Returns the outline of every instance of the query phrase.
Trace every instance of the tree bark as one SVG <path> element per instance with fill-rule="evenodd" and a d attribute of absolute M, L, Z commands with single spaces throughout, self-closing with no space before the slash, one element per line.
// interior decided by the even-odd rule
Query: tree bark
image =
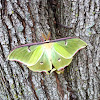
<path fill-rule="evenodd" d="M 100 52 L 100 1 L 98 0 L 0 0 L 0 11 L 1 9 L 0 18 L 0 100 L 56 100 L 100 100 L 100 66 L 99 62 Z M 47 35 L 50 30 L 51 33 L 51 39 L 54 39 L 64 37 L 78 37 L 85 41 L 89 45 L 84 49 L 83 49 L 77 53 L 74 57 L 72 62 L 69 66 L 65 68 L 64 74 L 59 74 L 59 75 L 54 72 L 48 76 L 44 73 L 33 72 L 24 65 L 14 61 L 7 61 L 7 57 L 11 50 L 17 46 L 23 44 L 42 41 L 40 37 L 42 32 Z"/>

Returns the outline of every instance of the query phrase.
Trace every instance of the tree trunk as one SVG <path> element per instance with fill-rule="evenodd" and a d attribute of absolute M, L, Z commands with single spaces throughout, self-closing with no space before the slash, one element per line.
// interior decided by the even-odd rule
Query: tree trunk
<path fill-rule="evenodd" d="M 100 70 L 99 66 L 100 48 L 100 1 L 98 0 L 0 0 L 0 8 L 1 12 L 0 19 L 0 64 L 0 100 L 55 100 L 100 100 Z M 54 39 L 64 37 L 78 37 L 85 41 L 88 45 L 87 48 L 83 49 L 77 53 L 74 57 L 72 62 L 69 66 L 65 68 L 64 74 L 59 74 L 59 75 L 54 72 L 48 76 L 44 73 L 33 72 L 24 65 L 14 61 L 7 61 L 7 57 L 11 50 L 17 46 L 23 44 L 42 41 L 40 37 L 42 32 L 47 35 L 50 30 L 51 33 L 51 39 Z"/>

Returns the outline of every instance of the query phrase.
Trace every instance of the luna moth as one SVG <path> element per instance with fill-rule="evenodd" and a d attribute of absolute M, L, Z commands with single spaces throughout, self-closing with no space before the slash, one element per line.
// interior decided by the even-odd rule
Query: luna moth
<path fill-rule="evenodd" d="M 53 71 L 60 72 L 60 70 L 64 69 L 64 67 L 68 66 L 71 62 L 73 58 L 74 55 L 81 49 L 87 46 L 86 42 L 85 42 L 82 40 L 78 38 L 69 37 L 57 39 L 55 40 L 48 40 L 49 36 L 49 34 L 45 42 L 42 42 L 27 44 L 16 47 L 14 50 L 12 50 L 8 56 L 8 60 L 21 62 L 22 63 L 26 65 L 27 65 L 27 67 L 31 70 L 35 72 L 46 72 L 47 74 L 51 72 L 52 73 Z M 46 38 L 44 34 L 43 36 L 45 38 Z"/>

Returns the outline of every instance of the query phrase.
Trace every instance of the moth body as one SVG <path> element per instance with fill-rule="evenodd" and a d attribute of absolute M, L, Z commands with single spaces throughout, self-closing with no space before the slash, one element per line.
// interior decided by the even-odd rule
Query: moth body
<path fill-rule="evenodd" d="M 52 63 L 51 52 L 53 45 L 53 43 L 46 43 L 44 44 L 43 44 L 46 54 L 47 52 L 48 58 L 49 58 L 51 63 Z"/>

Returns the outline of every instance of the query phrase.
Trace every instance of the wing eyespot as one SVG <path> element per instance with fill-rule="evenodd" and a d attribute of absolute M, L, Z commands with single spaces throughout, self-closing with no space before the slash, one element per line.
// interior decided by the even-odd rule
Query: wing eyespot
<path fill-rule="evenodd" d="M 31 52 L 29 45 L 27 50 L 29 51 L 27 52 Z"/>
<path fill-rule="evenodd" d="M 65 46 L 67 46 L 67 41 L 65 41 Z"/>
<path fill-rule="evenodd" d="M 58 58 L 58 62 L 61 62 L 61 58 Z"/>
<path fill-rule="evenodd" d="M 40 65 L 43 65 L 43 62 L 40 62 Z"/>

